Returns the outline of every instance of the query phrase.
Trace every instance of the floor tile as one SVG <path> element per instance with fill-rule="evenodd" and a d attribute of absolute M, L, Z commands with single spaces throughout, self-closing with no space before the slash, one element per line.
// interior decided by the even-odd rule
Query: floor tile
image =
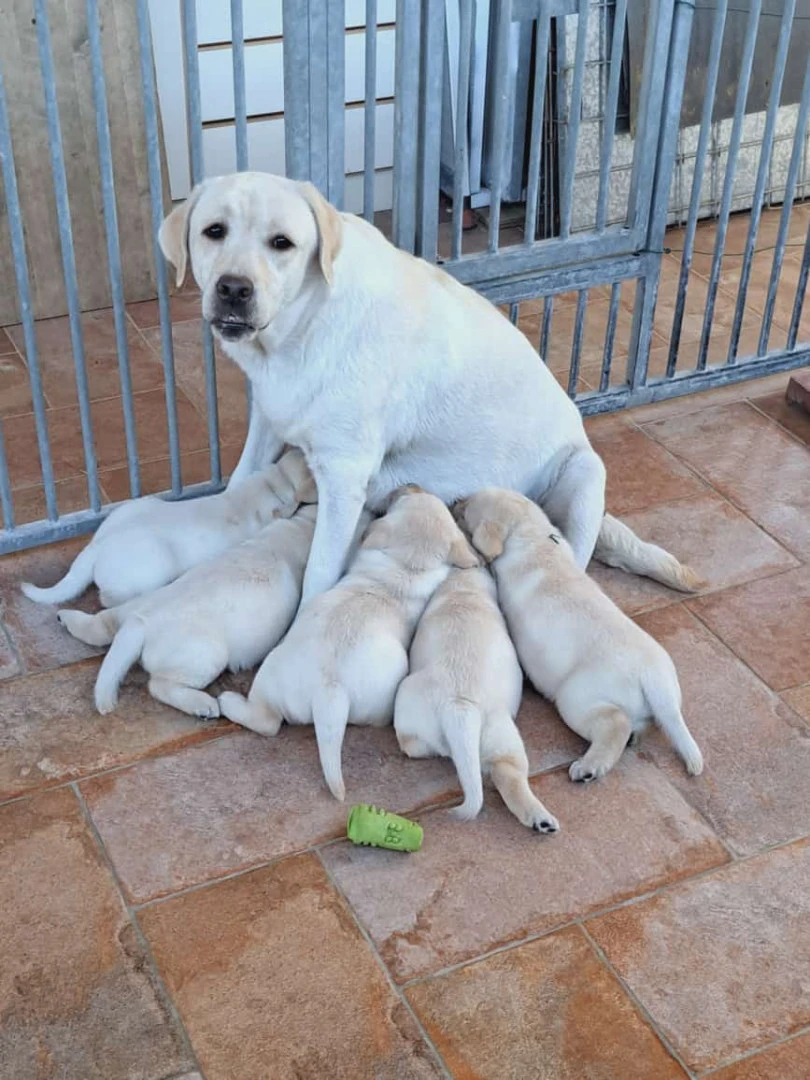
<path fill-rule="evenodd" d="M 712 1074 L 712 1080 L 805 1080 L 810 1074 L 810 1033 L 791 1039 L 728 1066 Z"/>
<path fill-rule="evenodd" d="M 724 861 L 727 856 L 711 832 L 654 767 L 629 756 L 601 783 L 587 787 L 572 784 L 565 771 L 548 774 L 531 782 L 540 799 L 561 820 L 562 833 L 545 839 L 520 826 L 493 794 L 474 823 L 460 823 L 445 809 L 423 815 L 424 843 L 420 853 L 406 859 L 395 853 L 340 844 L 323 849 L 322 857 L 398 980 L 406 980 L 475 956 L 504 943 L 557 927 L 583 914 Z"/>
<path fill-rule="evenodd" d="M 783 702 L 683 607 L 673 607 L 641 616 L 638 622 L 668 650 L 677 668 L 684 698 L 683 713 L 705 756 L 705 772 L 698 778 L 687 777 L 664 738 L 652 730 L 641 738 L 639 751 L 657 761 L 669 778 L 738 854 L 751 854 L 765 846 L 810 833 L 810 732 Z"/>
<path fill-rule="evenodd" d="M 32 408 L 32 397 L 27 367 L 19 356 L 15 352 L 6 354 L 0 354 L 0 416 L 5 417 L 22 413 L 29 413 Z"/>
<path fill-rule="evenodd" d="M 797 560 L 748 518 L 715 493 L 707 494 L 621 515 L 622 519 L 644 540 L 659 545 L 690 566 L 707 581 L 710 591 L 762 577 L 796 566 Z M 588 572 L 617 604 L 630 614 L 685 599 L 683 595 L 649 579 L 608 568 L 593 561 Z"/>
<path fill-rule="evenodd" d="M 703 410 L 697 413 L 646 424 L 643 429 L 696 470 L 773 536 L 801 558 L 810 556 L 810 459 L 807 451 L 757 411 L 743 402 Z"/>
<path fill-rule="evenodd" d="M 45 394 L 53 407 L 76 405 L 78 401 L 69 319 L 65 316 L 35 322 L 38 359 Z M 81 316 L 88 387 L 91 400 L 121 395 L 121 390 L 114 320 L 112 308 L 85 313 Z M 127 339 L 132 387 L 136 392 L 163 386 L 163 369 L 157 357 L 134 326 L 127 324 Z M 22 355 L 26 355 L 21 325 L 8 327 L 8 334 Z"/>
<path fill-rule="evenodd" d="M 141 464 L 140 474 L 142 494 L 159 494 L 171 490 L 171 465 L 168 456 Z M 184 487 L 211 481 L 211 464 L 210 453 L 207 448 L 199 451 L 184 452 L 181 457 L 181 479 Z M 126 465 L 117 468 L 101 471 L 99 479 L 107 499 L 112 502 L 119 502 L 130 498 L 129 474 Z M 220 464 L 223 477 L 229 476 L 239 459 L 244 445 L 240 443 L 220 446 Z"/>
<path fill-rule="evenodd" d="M 591 445 L 604 462 L 607 472 L 607 508 L 610 513 L 618 515 L 687 497 L 699 495 L 706 490 L 706 485 L 681 463 L 637 428 L 626 425 L 591 437 Z"/>
<path fill-rule="evenodd" d="M 810 933 L 810 891 L 806 888 L 810 869 L 810 844 L 805 842 L 776 850 L 695 881 L 686 882 L 640 904 L 631 905 L 590 922 L 587 927 L 623 979 L 689 1066 L 702 1071 L 794 1031 L 810 1023 Z"/>
<path fill-rule="evenodd" d="M 3 962 L 0 968 L 0 1060 L 5 1078 L 107 1080 L 159 1080 L 191 1067 L 178 1033 L 153 984 L 149 964 L 85 824 L 71 790 L 61 790 L 0 808 L 0 939 L 3 943 Z"/>
<path fill-rule="evenodd" d="M 154 752 L 176 749 L 188 743 L 205 739 L 225 729 L 224 722 L 199 722 L 153 700 L 145 691 L 145 679 L 140 672 L 126 681 L 117 711 L 104 717 L 96 713 L 93 702 L 93 690 L 98 662 L 90 661 L 0 683 L 0 714 L 4 719 L 0 740 L 0 799 L 139 759 Z"/>
<path fill-rule="evenodd" d="M 804 566 L 770 578 L 750 583 L 689 602 L 691 609 L 750 667 L 773 689 L 782 690 L 810 680 L 810 567 Z"/>
<path fill-rule="evenodd" d="M 785 691 L 780 695 L 784 701 L 810 725 L 810 682 L 804 685 Z"/>
<path fill-rule="evenodd" d="M 454 1076 L 506 1080 L 582 1080 L 588 1076 L 606 1080 L 675 1080 L 686 1075 L 640 1016 L 578 929 L 570 928 L 412 987 L 406 993 L 429 1035 Z"/>
<path fill-rule="evenodd" d="M 517 721 L 529 759 L 530 773 L 534 774 L 568 764 L 583 753 L 586 744 L 563 723 L 556 710 L 549 702 L 539 696 L 533 688 L 526 682 Z"/>
<path fill-rule="evenodd" d="M 176 1002 L 207 1080 L 295 1080 L 327 1076 L 336 1080 L 425 1080 L 441 1075 L 409 1014 L 391 990 L 370 950 L 314 855 L 303 855 L 143 910 L 139 917 L 160 970 Z"/>
<path fill-rule="evenodd" d="M 197 291 L 177 293 L 169 298 L 170 313 L 172 322 L 179 322 L 200 318 L 201 308 L 201 298 Z M 141 329 L 156 327 L 160 326 L 159 304 L 157 300 L 148 300 L 127 304 L 127 311 L 134 324 Z"/>
<path fill-rule="evenodd" d="M 751 404 L 788 431 L 806 444 L 810 444 L 810 415 L 798 405 L 789 403 L 786 399 L 784 392 L 776 391 L 775 392 L 751 398 Z"/>
<path fill-rule="evenodd" d="M 14 649 L 1 622 L 0 624 L 0 681 L 17 675 L 21 672 L 21 667 Z"/>
<path fill-rule="evenodd" d="M 714 389 L 670 398 L 647 405 L 634 408 L 632 412 L 633 422 L 642 425 L 676 416 L 683 416 L 724 404 L 743 401 L 752 396 L 759 396 L 778 391 L 784 394 L 787 387 L 790 373 L 778 373 L 770 376 L 744 380 Z"/>
<path fill-rule="evenodd" d="M 33 486 L 13 490 L 13 504 L 15 526 L 46 520 L 47 514 L 44 486 L 40 484 Z M 56 493 L 57 511 L 61 516 L 88 508 L 89 500 L 86 476 L 76 476 L 56 483 Z"/>

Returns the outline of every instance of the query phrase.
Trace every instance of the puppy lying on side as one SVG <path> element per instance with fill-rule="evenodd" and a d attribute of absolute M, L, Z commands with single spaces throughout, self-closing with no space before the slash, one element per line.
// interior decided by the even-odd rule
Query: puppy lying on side
<path fill-rule="evenodd" d="M 295 724 L 314 723 L 323 774 L 332 793 L 342 801 L 346 793 L 341 768 L 341 749 L 346 723 L 383 725 L 391 722 L 397 687 L 408 671 L 407 651 L 418 619 L 431 595 L 452 567 L 478 566 L 477 558 L 440 499 L 409 486 L 396 492 L 386 516 L 372 523 L 347 574 L 335 587 L 306 603 L 284 640 L 264 661 L 246 698 L 231 692 L 220 695 L 220 712 L 233 721 L 260 733 L 276 735 L 284 719 Z"/>
<path fill-rule="evenodd" d="M 316 521 L 317 505 L 302 508 L 291 518 L 272 521 L 254 538 L 240 543 L 214 559 L 193 568 L 173 583 L 124 605 L 92 615 L 65 609 L 57 616 L 72 635 L 92 645 L 112 644 L 100 668 L 95 687 L 95 704 L 103 715 L 116 708 L 119 686 L 132 665 L 139 661 L 150 675 L 149 690 L 153 697 L 188 714 L 209 718 L 220 715 L 216 699 L 203 690 L 226 669 L 237 671 L 259 664 L 287 630 L 299 604 L 303 577 Z"/>
<path fill-rule="evenodd" d="M 618 761 L 631 736 L 652 718 L 666 734 L 693 776 L 702 772 L 703 758 L 681 715 L 681 691 L 673 663 L 663 648 L 625 615 L 575 563 L 570 548 L 538 506 L 518 493 L 487 488 L 457 506 L 456 515 L 471 535 L 473 545 L 491 564 L 498 587 L 499 601 L 524 670 L 540 693 L 554 701 L 565 723 L 592 745 L 569 769 L 572 780 L 589 781 L 607 773 Z"/>
<path fill-rule="evenodd" d="M 399 686 L 395 702 L 394 723 L 399 745 L 408 757 L 450 756 L 457 770 L 465 799 L 455 813 L 464 820 L 477 816 L 483 804 L 482 766 L 491 776 L 506 805 L 522 824 L 541 832 L 556 832 L 560 825 L 535 796 L 528 783 L 528 761 L 522 739 L 514 721 L 522 697 L 523 674 L 497 602 L 495 583 L 485 569 L 453 570 L 430 601 L 418 625 L 409 656 L 410 673 Z"/>
<path fill-rule="evenodd" d="M 102 523 L 86 548 L 79 554 L 63 579 L 46 589 L 24 582 L 21 587 L 27 597 L 39 603 L 61 603 L 76 597 L 93 583 L 97 584 L 103 607 L 117 606 L 171 582 L 192 567 L 223 552 L 236 543 L 255 535 L 274 517 L 290 517 L 301 502 L 314 502 L 318 494 L 301 451 L 290 450 L 275 464 L 218 494 L 189 501 L 169 501 L 151 495 L 118 505 Z"/>

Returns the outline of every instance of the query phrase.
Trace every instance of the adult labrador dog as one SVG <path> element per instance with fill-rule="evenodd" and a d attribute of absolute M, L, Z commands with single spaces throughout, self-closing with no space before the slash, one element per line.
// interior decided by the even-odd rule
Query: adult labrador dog
<path fill-rule="evenodd" d="M 315 534 L 304 581 L 303 601 L 332 587 L 340 577 L 363 505 L 382 510 L 392 492 L 404 484 L 416 484 L 452 503 L 488 486 L 515 489 L 538 501 L 569 542 L 579 565 L 584 568 L 593 555 L 607 564 L 655 578 L 676 589 L 691 591 L 699 579 L 664 550 L 641 541 L 622 523 L 604 513 L 605 469 L 588 442 L 578 410 L 520 332 L 489 302 L 439 268 L 399 250 L 362 218 L 337 211 L 309 184 L 255 171 L 208 179 L 163 221 L 159 242 L 182 284 L 188 263 L 201 290 L 203 312 L 229 357 L 249 376 L 253 391 L 249 433 L 231 484 L 277 458 L 286 443 L 302 448 L 317 484 L 319 505 Z"/>

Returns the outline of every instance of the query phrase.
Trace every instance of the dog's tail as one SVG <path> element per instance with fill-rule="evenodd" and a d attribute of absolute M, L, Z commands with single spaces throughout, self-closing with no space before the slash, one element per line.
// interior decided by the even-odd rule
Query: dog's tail
<path fill-rule="evenodd" d="M 691 568 L 679 562 L 675 557 L 656 545 L 643 541 L 625 524 L 609 514 L 604 515 L 593 557 L 606 565 L 651 578 L 675 590 L 691 593 L 697 591 L 706 584 Z"/>
<path fill-rule="evenodd" d="M 461 785 L 464 796 L 462 804 L 454 811 L 456 816 L 464 821 L 476 817 L 483 805 L 483 789 L 480 754 L 482 719 L 480 710 L 470 703 L 456 700 L 446 706 L 441 715 L 441 724 Z"/>
<path fill-rule="evenodd" d="M 341 757 L 343 739 L 348 721 L 350 707 L 349 696 L 341 686 L 322 687 L 315 692 L 313 703 L 313 719 L 322 771 L 328 787 L 336 799 L 343 801 L 345 797 L 345 786 L 342 774 Z"/>
<path fill-rule="evenodd" d="M 145 621 L 136 615 L 125 621 L 117 633 L 101 665 L 95 686 L 95 704 L 99 713 L 107 714 L 117 706 L 119 686 L 128 672 L 141 656 L 145 638 Z"/>
<path fill-rule="evenodd" d="M 21 583 L 21 589 L 28 598 L 39 603 L 62 603 L 73 599 L 85 590 L 93 581 L 96 551 L 92 542 L 80 552 L 63 578 L 51 587 L 42 588 L 27 582 Z"/>
<path fill-rule="evenodd" d="M 681 697 L 676 675 L 673 667 L 670 678 L 665 678 L 660 667 L 647 671 L 642 680 L 642 689 L 649 708 L 656 723 L 662 730 L 685 763 L 687 771 L 690 775 L 699 775 L 703 769 L 703 757 L 698 745 L 687 727 L 681 711 Z"/>

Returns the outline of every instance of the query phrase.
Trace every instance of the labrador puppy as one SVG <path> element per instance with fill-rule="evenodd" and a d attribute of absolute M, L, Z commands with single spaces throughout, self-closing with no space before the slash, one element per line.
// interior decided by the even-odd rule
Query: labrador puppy
<path fill-rule="evenodd" d="M 538 506 L 516 492 L 491 489 L 476 494 L 458 507 L 456 513 L 480 553 L 490 564 L 497 583 L 499 600 L 522 665 L 537 690 L 555 703 L 566 725 L 591 743 L 585 755 L 570 766 L 571 779 L 588 782 L 607 773 L 617 762 L 632 735 L 654 719 L 672 743 L 693 776 L 703 771 L 703 757 L 681 714 L 681 693 L 673 661 L 661 646 L 615 606 L 603 592 L 577 565 L 570 547 Z"/>
<path fill-rule="evenodd" d="M 400 747 L 408 757 L 450 756 L 455 764 L 465 799 L 454 813 L 465 821 L 476 816 L 483 806 L 482 768 L 489 775 L 511 812 L 523 824 L 539 832 L 557 832 L 559 824 L 532 792 L 528 782 L 529 764 L 522 739 L 514 720 L 522 698 L 523 674 L 497 602 L 495 582 L 485 568 L 454 569 L 433 596 L 419 622 L 409 655 L 410 672 L 397 691 L 393 721 Z"/>
<path fill-rule="evenodd" d="M 323 774 L 330 791 L 339 801 L 346 797 L 341 765 L 342 742 L 347 723 L 381 725 L 392 722 L 395 694 L 408 669 L 407 650 L 419 618 L 429 598 L 452 568 L 478 565 L 478 559 L 441 500 L 418 489 L 407 488 L 395 498 L 386 516 L 372 523 L 346 576 L 335 587 L 305 604 L 282 643 L 271 652 L 259 670 L 247 698 L 231 692 L 220 695 L 220 712 L 236 723 L 265 734 L 276 735 L 282 722 L 314 724 Z"/>
<path fill-rule="evenodd" d="M 676 589 L 692 590 L 695 575 L 662 549 L 642 543 L 625 524 L 604 515 L 605 469 L 588 442 L 578 410 L 521 332 L 488 301 L 438 267 L 395 248 L 372 224 L 331 207 L 312 185 L 255 171 L 204 180 L 163 222 L 159 242 L 182 284 L 189 263 L 202 293 L 202 311 L 226 353 L 249 377 L 253 391 L 250 425 L 243 454 L 231 480 L 234 484 L 276 457 L 285 442 L 303 448 L 320 492 L 318 519 L 304 584 L 304 601 L 334 586 L 346 567 L 348 546 L 364 503 L 379 513 L 395 488 L 415 482 L 450 504 L 490 484 L 517 489 L 540 502 L 569 542 L 582 569 L 594 553 L 604 562 L 653 577 Z"/>
<path fill-rule="evenodd" d="M 20 586 L 27 597 L 39 603 L 61 603 L 75 598 L 93 582 L 98 586 L 101 604 L 105 607 L 118 607 L 132 599 L 168 584 L 195 565 L 214 557 L 240 541 L 256 535 L 272 518 L 291 516 L 302 502 L 315 502 L 318 493 L 301 451 L 290 450 L 271 466 L 220 493 L 187 501 L 168 501 L 155 496 L 142 497 L 117 506 L 101 524 L 87 547 L 77 556 L 64 578 L 48 589 L 25 583 Z"/>
<path fill-rule="evenodd" d="M 234 672 L 249 668 L 263 660 L 287 630 L 298 608 L 305 566 L 315 526 L 317 507 L 302 507 L 292 518 L 272 520 L 255 538 L 241 542 L 224 553 L 186 572 L 181 578 L 148 595 L 94 615 L 64 609 L 57 617 L 73 636 L 91 645 L 112 645 L 102 663 L 95 686 L 96 710 L 105 715 L 116 707 L 120 685 L 132 665 L 139 661 L 150 676 L 149 691 L 153 697 L 183 712 L 206 719 L 219 716 L 218 700 L 203 690 L 226 669 Z"/>

